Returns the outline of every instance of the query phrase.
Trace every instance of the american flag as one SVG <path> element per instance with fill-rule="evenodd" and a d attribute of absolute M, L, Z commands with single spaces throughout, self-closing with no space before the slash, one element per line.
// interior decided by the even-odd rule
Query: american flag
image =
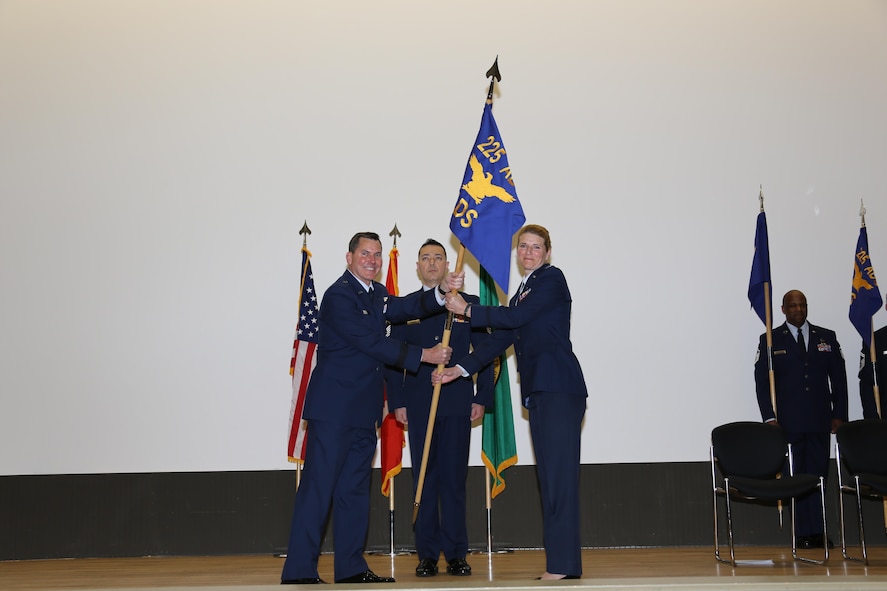
<path fill-rule="evenodd" d="M 290 425 L 288 441 L 288 461 L 296 463 L 303 463 L 305 458 L 306 428 L 303 424 L 302 415 L 309 378 L 316 364 L 315 354 L 319 329 L 318 322 L 319 307 L 310 262 L 311 253 L 303 246 L 302 252 L 301 277 L 299 299 L 299 316 L 296 326 L 290 370 L 292 378 L 293 392 L 290 415 Z"/>

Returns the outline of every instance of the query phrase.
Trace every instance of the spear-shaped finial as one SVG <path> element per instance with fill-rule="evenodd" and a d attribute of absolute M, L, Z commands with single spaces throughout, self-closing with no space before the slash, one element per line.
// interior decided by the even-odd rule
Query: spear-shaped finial
<path fill-rule="evenodd" d="M 866 210 L 864 206 L 863 200 L 861 198 L 860 203 L 860 214 L 859 214 L 861 218 L 861 227 L 865 228 L 865 216 Z"/>
<path fill-rule="evenodd" d="M 307 248 L 307 236 L 311 234 L 311 231 L 307 225 L 307 221 L 305 221 L 302 227 L 299 232 L 300 235 L 303 235 L 303 248 Z"/>
<path fill-rule="evenodd" d="M 485 77 L 491 78 L 490 83 L 487 100 L 488 103 L 492 103 L 492 100 L 495 82 L 501 81 L 501 75 L 499 71 L 498 64 L 498 55 L 497 55 L 491 68 L 486 72 Z"/>
<path fill-rule="evenodd" d="M 762 185 L 760 185 L 759 199 L 760 205 L 760 212 L 764 212 L 764 198 L 763 194 Z"/>
<path fill-rule="evenodd" d="M 401 234 L 397 227 L 396 222 L 395 224 L 389 235 L 393 237 L 393 247 L 395 247 L 396 249 L 397 243 L 397 238 L 401 236 Z"/>

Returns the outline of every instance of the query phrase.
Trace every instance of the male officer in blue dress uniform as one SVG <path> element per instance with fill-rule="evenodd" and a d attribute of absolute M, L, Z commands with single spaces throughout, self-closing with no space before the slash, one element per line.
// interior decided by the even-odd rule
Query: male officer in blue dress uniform
<path fill-rule="evenodd" d="M 863 344 L 860 361 L 859 382 L 860 395 L 864 419 L 882 419 L 884 414 L 883 407 L 884 401 L 881 397 L 882 416 L 879 416 L 874 394 L 875 375 L 873 371 L 873 367 L 870 349 Z M 876 356 L 876 363 L 875 363 L 877 382 L 881 396 L 886 390 L 884 381 L 887 377 L 887 325 L 874 332 L 874 337 Z"/>
<path fill-rule="evenodd" d="M 421 578 L 438 574 L 438 560 L 442 551 L 447 562 L 446 573 L 457 576 L 471 575 L 471 568 L 466 559 L 468 544 L 466 517 L 466 483 L 470 441 L 471 423 L 483 416 L 484 408 L 493 404 L 493 373 L 491 364 L 478 374 L 477 396 L 472 377 L 466 377 L 441 387 L 428 457 L 422 495 L 415 525 L 416 546 L 419 562 L 415 574 Z M 387 386 L 388 404 L 399 421 L 409 425 L 409 440 L 415 494 L 424 448 L 433 391 L 431 380 L 432 366 L 423 363 L 417 371 L 387 367 Z M 432 347 L 441 342 L 446 316 L 444 311 L 437 315 L 391 326 L 391 337 L 421 347 Z M 415 293 L 437 289 L 447 270 L 446 252 L 442 244 L 429 238 L 418 251 L 417 271 L 424 288 Z M 471 347 L 489 336 L 485 329 L 472 329 L 466 319 L 456 316 L 454 320 L 449 344 L 453 351 L 453 360 L 469 355 Z M 463 294 L 465 300 L 480 303 L 477 296 Z"/>
<path fill-rule="evenodd" d="M 834 331 L 807 323 L 807 299 L 799 290 L 790 290 L 783 298 L 782 309 L 787 322 L 772 330 L 772 357 L 775 382 L 776 413 L 771 405 L 767 359 L 766 336 L 761 334 L 755 367 L 756 392 L 762 419 L 766 422 L 781 426 L 792 446 L 795 472 L 827 476 L 830 456 L 830 434 L 835 432 L 840 424 L 848 419 L 847 379 L 844 359 Z M 823 536 L 822 515 L 818 494 L 808 494 L 798 500 L 796 522 L 799 548 L 832 547 L 832 542 Z"/>
<path fill-rule="evenodd" d="M 361 232 L 352 237 L 346 257 L 347 270 L 324 294 L 319 313 L 317 361 L 309 382 L 303 416 L 308 422 L 306 458 L 301 482 L 295 497 L 287 556 L 281 576 L 282 584 L 322 584 L 317 569 L 322 537 L 331 505 L 333 509 L 334 561 L 335 581 L 349 583 L 390 583 L 394 578 L 378 576 L 369 569 L 363 554 L 368 530 L 372 461 L 376 446 L 376 425 L 382 414 L 385 363 L 416 371 L 421 363 L 442 364 L 450 358 L 451 348 L 439 346 L 424 348 L 385 337 L 386 321 L 402 321 L 441 312 L 444 300 L 437 291 L 400 298 L 389 296 L 384 285 L 374 281 L 382 266 L 381 242 L 377 233 Z M 445 289 L 462 287 L 461 277 L 451 283 L 444 277 Z"/>

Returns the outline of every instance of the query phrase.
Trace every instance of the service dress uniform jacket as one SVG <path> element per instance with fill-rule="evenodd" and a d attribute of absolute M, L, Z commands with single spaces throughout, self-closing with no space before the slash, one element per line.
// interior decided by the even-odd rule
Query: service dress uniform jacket
<path fill-rule="evenodd" d="M 492 339 L 475 352 L 462 367 L 470 373 L 476 372 L 510 345 L 514 345 L 524 406 L 532 394 L 543 392 L 561 392 L 584 398 L 588 395 L 582 369 L 573 351 L 570 339 L 571 295 L 562 271 L 547 263 L 527 276 L 523 289 L 511 298 L 508 307 L 492 306 L 471 306 L 471 326 L 487 326 L 495 328 Z"/>
<path fill-rule="evenodd" d="M 775 383 L 776 413 L 771 405 L 766 342 L 766 334 L 761 335 L 754 370 L 757 398 L 762 419 L 768 421 L 775 418 L 784 431 L 793 451 L 794 473 L 827 476 L 830 456 L 830 436 L 833 419 L 848 420 L 847 378 L 844 359 L 834 331 L 810 324 L 806 353 L 802 352 L 799 344 L 786 323 L 772 330 L 772 359 Z M 796 515 L 797 535 L 805 537 L 823 534 L 822 513 L 818 495 L 810 494 L 798 499 Z"/>
<path fill-rule="evenodd" d="M 471 326 L 489 326 L 495 329 L 489 342 L 482 345 L 468 358 L 459 363 L 469 373 L 475 372 L 510 345 L 514 345 L 523 404 L 528 408 L 531 434 L 543 507 L 543 539 L 546 552 L 546 572 L 578 576 L 582 573 L 579 504 L 579 480 L 581 424 L 585 413 L 587 390 L 581 366 L 572 349 L 570 330 L 572 298 L 562 270 L 546 263 L 527 276 L 521 290 L 512 297 L 508 307 L 472 306 L 470 316 Z"/>
<path fill-rule="evenodd" d="M 762 419 L 766 421 L 776 418 L 786 432 L 830 432 L 832 419 L 848 420 L 847 380 L 845 363 L 834 331 L 810 324 L 806 358 L 801 352 L 794 336 L 787 325 L 783 324 L 772 330 L 772 354 L 777 408 L 775 416 L 771 406 L 767 359 L 766 336 L 761 334 L 755 368 L 755 378 L 757 398 Z"/>
<path fill-rule="evenodd" d="M 368 570 L 363 554 L 368 529 L 370 480 L 377 438 L 375 428 L 382 415 L 385 363 L 416 370 L 421 363 L 422 347 L 385 338 L 386 321 L 403 321 L 439 312 L 442 308 L 433 292 L 398 298 L 389 296 L 384 285 L 373 281 L 371 294 L 350 271 L 346 271 L 324 294 L 319 312 L 317 362 L 309 381 L 303 415 L 308 423 L 307 445 L 303 475 L 295 499 L 287 556 L 282 575 L 283 581 L 317 577 L 317 563 L 327 517 L 332 506 L 336 581 Z"/>
<path fill-rule="evenodd" d="M 429 559 L 436 562 L 442 551 L 447 561 L 457 558 L 465 558 L 468 550 L 468 539 L 466 519 L 466 482 L 470 443 L 470 415 L 473 402 L 489 408 L 493 405 L 493 368 L 490 364 L 478 373 L 476 394 L 474 380 L 470 375 L 441 386 L 420 504 L 415 524 L 416 549 L 419 559 Z M 389 410 L 406 407 L 413 478 L 413 490 L 415 494 L 423 454 L 433 391 L 431 373 L 437 367 L 430 364 L 421 364 L 417 371 L 387 367 L 386 382 Z M 447 314 L 443 313 L 392 325 L 390 335 L 392 339 L 427 348 L 435 347 L 441 341 Z M 469 355 L 471 349 L 490 337 L 486 328 L 473 328 L 465 318 L 455 314 L 449 344 L 453 351 L 451 364 Z M 480 301 L 476 295 L 461 294 L 466 301 L 476 304 Z"/>

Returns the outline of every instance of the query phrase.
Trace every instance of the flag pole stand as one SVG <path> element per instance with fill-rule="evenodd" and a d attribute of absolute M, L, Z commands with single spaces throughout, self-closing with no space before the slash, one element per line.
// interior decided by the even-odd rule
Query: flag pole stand
<path fill-rule="evenodd" d="M 486 522 L 486 550 L 474 550 L 470 552 L 473 554 L 487 554 L 487 555 L 512 553 L 514 550 L 503 548 L 494 550 L 492 544 L 492 510 L 491 487 L 490 472 L 484 465 L 485 483 L 485 500 Z"/>
<path fill-rule="evenodd" d="M 396 476 L 390 479 L 389 486 L 389 547 L 387 551 L 366 550 L 366 554 L 371 555 L 387 555 L 391 557 L 413 554 L 415 552 L 408 549 L 403 549 L 397 550 L 395 546 L 395 487 Z"/>

